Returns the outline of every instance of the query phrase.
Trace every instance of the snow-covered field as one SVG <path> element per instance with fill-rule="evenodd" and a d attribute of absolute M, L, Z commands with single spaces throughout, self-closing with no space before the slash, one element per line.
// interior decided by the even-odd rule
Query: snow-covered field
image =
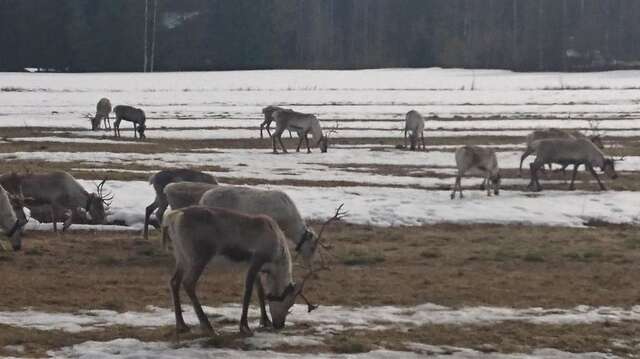
<path fill-rule="evenodd" d="M 431 120 L 426 126 L 432 136 L 459 135 L 458 130 L 526 130 L 539 127 L 591 128 L 587 119 L 603 119 L 598 127 L 619 134 L 620 129 L 638 131 L 640 127 L 637 123 L 640 71 L 618 71 L 602 73 L 516 73 L 498 70 L 468 70 L 432 68 L 343 71 L 262 71 L 132 74 L 44 74 L 10 73 L 0 74 L 0 126 L 38 126 L 89 129 L 86 114 L 95 111 L 95 102 L 106 95 L 115 104 L 129 104 L 144 107 L 148 118 L 149 138 L 236 138 L 257 137 L 256 129 L 261 120 L 260 109 L 266 105 L 277 104 L 316 114 L 330 127 L 338 121 L 342 129 L 337 135 L 343 137 L 369 137 L 394 136 L 408 110 L 415 109 L 425 114 L 449 119 L 454 116 L 485 118 L 481 122 L 458 118 L 453 121 Z M 209 131 L 192 131 L 194 127 L 210 127 Z M 167 127 L 175 130 L 158 130 Z"/>

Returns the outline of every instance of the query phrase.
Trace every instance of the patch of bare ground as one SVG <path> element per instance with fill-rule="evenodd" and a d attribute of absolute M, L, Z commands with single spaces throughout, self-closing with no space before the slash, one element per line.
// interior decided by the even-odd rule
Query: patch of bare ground
<path fill-rule="evenodd" d="M 626 306 L 639 303 L 640 296 L 635 275 L 640 267 L 640 238 L 635 227 L 611 226 L 585 229 L 483 225 L 444 225 L 386 228 L 341 224 L 327 230 L 327 234 L 334 247 L 329 256 L 333 271 L 322 273 L 308 288 L 309 297 L 322 304 L 359 305 L 411 305 L 428 302 L 451 306 L 471 305 L 569 307 L 581 304 Z M 13 310 L 29 306 L 40 309 L 70 311 L 82 308 L 101 308 L 119 310 L 140 310 L 149 304 L 167 307 L 171 304 L 166 285 L 173 266 L 172 255 L 161 250 L 157 232 L 151 241 L 141 240 L 137 234 L 77 231 L 59 235 L 47 232 L 31 232 L 24 238 L 24 251 L 16 253 L 0 253 L 0 271 L 3 275 L 3 294 L 0 298 L 0 307 Z M 238 302 L 242 292 L 242 271 L 232 270 L 204 276 L 200 284 L 203 302 L 214 305 L 226 302 Z"/>
<path fill-rule="evenodd" d="M 310 281 L 305 291 L 311 300 L 322 305 L 413 305 L 430 302 L 452 307 L 485 305 L 489 306 L 567 308 L 582 305 L 631 307 L 640 301 L 640 288 L 636 279 L 640 266 L 640 237 L 636 227 L 611 225 L 586 229 L 484 225 L 443 225 L 385 228 L 344 224 L 338 224 L 327 229 L 326 235 L 333 248 L 327 258 L 332 270 Z M 167 284 L 173 268 L 172 256 L 161 249 L 157 232 L 146 242 L 135 234 L 79 231 L 58 235 L 48 232 L 29 232 L 24 241 L 24 249 L 18 253 L 0 252 L 0 272 L 3 278 L 0 306 L 3 310 L 19 310 L 25 307 L 48 311 L 76 311 L 80 309 L 143 310 L 148 305 L 171 308 L 171 301 Z M 467 347 L 483 351 L 512 352 L 527 352 L 539 347 L 551 347 L 576 352 L 613 350 L 616 354 L 627 355 L 638 348 L 611 345 L 613 340 L 633 341 L 640 327 L 636 322 L 565 325 L 538 325 L 520 322 L 505 322 L 483 326 L 427 325 L 406 330 L 394 329 L 373 332 L 354 330 L 329 336 L 324 347 L 277 347 L 278 352 L 363 352 L 379 347 L 403 350 L 406 342 Z M 107 340 L 126 337 L 149 341 L 173 341 L 173 327 L 164 327 L 152 330 L 126 327 L 110 327 L 103 330 L 71 334 L 58 331 L 40 331 L 0 325 L 0 354 L 11 354 L 1 348 L 7 345 L 24 345 L 28 355 L 43 355 L 47 350 L 91 340 Z M 245 267 L 226 269 L 213 266 L 203 275 L 198 290 L 202 303 L 210 305 L 241 301 Z M 211 338 L 209 346 L 246 349 L 236 334 Z M 312 329 L 311 325 L 299 324 L 295 331 Z M 303 269 L 296 266 L 294 273 L 302 273 Z M 191 305 L 187 298 L 183 298 L 183 305 Z M 196 333 L 182 339 L 197 338 Z"/>

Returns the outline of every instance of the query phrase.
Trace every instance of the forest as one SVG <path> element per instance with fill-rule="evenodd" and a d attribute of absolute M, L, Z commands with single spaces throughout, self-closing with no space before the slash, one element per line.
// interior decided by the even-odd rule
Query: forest
<path fill-rule="evenodd" d="M 640 1 L 636 0 L 186 0 L 180 1 L 158 0 L 0 0 L 0 71 L 23 71 L 26 67 L 68 72 L 236 70 L 241 69 L 339 69 L 401 67 L 429 67 L 500 68 L 521 71 L 584 71 L 640 67 Z"/>

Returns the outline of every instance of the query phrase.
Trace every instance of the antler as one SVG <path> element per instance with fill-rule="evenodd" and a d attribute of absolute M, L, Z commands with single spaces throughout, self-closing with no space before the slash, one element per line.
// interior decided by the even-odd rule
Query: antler
<path fill-rule="evenodd" d="M 107 207 L 111 207 L 110 206 L 114 197 L 114 196 L 112 192 L 107 193 L 103 193 L 103 188 L 108 178 L 104 178 L 97 186 L 97 194 Z"/>
<path fill-rule="evenodd" d="M 300 291 L 298 293 L 299 296 L 304 300 L 308 307 L 308 311 L 309 313 L 314 310 L 318 308 L 319 306 L 310 302 L 303 293 L 304 286 L 307 280 L 308 279 L 317 272 L 312 269 L 303 277 L 300 287 Z M 322 268 L 319 270 L 327 270 L 330 268 Z"/>
<path fill-rule="evenodd" d="M 319 244 L 325 248 L 328 248 L 322 242 L 322 235 L 324 230 L 327 225 L 333 221 L 338 221 L 348 215 L 348 211 L 342 211 L 342 209 L 344 205 L 344 203 L 342 203 L 336 210 L 334 216 L 333 216 L 323 223 L 315 243 L 317 245 Z"/>
<path fill-rule="evenodd" d="M 336 125 L 334 127 L 327 131 L 326 136 L 327 138 L 330 134 L 334 134 L 338 132 L 337 130 L 339 129 L 339 123 L 336 123 Z"/>

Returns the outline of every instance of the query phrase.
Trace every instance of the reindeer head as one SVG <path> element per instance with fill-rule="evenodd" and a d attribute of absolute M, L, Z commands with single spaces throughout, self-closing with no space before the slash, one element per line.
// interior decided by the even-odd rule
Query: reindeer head
<path fill-rule="evenodd" d="M 597 147 L 602 150 L 603 148 L 604 150 L 604 144 L 600 135 L 592 135 L 594 136 L 589 136 L 589 140 Z"/>
<path fill-rule="evenodd" d="M 86 116 L 91 122 L 92 131 L 95 131 L 99 129 L 100 125 L 100 118 L 97 116 L 93 116 L 89 114 L 86 114 Z"/>
<path fill-rule="evenodd" d="M 106 209 L 110 206 L 113 199 L 113 193 L 104 193 L 103 187 L 106 182 L 105 178 L 101 183 L 97 185 L 97 193 L 91 193 L 88 198 L 85 210 L 87 211 L 89 216 L 90 216 L 89 221 L 93 224 L 101 224 L 105 223 L 106 219 Z"/>
<path fill-rule="evenodd" d="M 11 227 L 4 227 L 4 234 L 11 244 L 14 251 L 17 251 L 21 249 L 21 243 L 22 229 L 26 223 L 26 217 L 24 213 L 23 208 L 20 204 L 19 209 L 14 202 L 16 197 L 9 194 L 5 189 L 0 186 L 0 215 L 3 216 L 3 226 L 7 225 L 9 221 Z"/>
<path fill-rule="evenodd" d="M 496 175 L 490 178 L 492 187 L 493 187 L 494 193 L 495 195 L 499 195 L 499 193 L 501 182 L 501 176 L 499 172 Z"/>
<path fill-rule="evenodd" d="M 329 130 L 326 134 L 322 136 L 318 142 L 318 145 L 322 153 L 326 153 L 328 151 L 329 143 L 329 135 L 337 133 L 338 125 L 336 125 L 333 129 Z"/>
<path fill-rule="evenodd" d="M 307 303 L 309 312 L 317 308 L 317 306 L 313 305 L 307 301 L 302 292 L 306 281 L 314 272 L 310 271 L 303 279 L 300 283 L 290 283 L 279 296 L 267 295 L 266 298 L 268 303 L 273 325 L 275 329 L 280 329 L 284 328 L 286 317 L 289 313 L 291 308 L 295 302 L 296 298 L 300 295 Z"/>
<path fill-rule="evenodd" d="M 141 139 L 145 139 L 146 137 L 144 133 L 144 132 L 146 128 L 145 124 L 140 124 L 137 126 L 137 130 L 139 134 L 140 138 Z"/>
<path fill-rule="evenodd" d="M 602 170 L 608 177 L 612 179 L 616 179 L 618 176 L 615 170 L 615 166 L 614 164 L 616 160 L 612 158 L 605 158 L 603 162 Z M 622 156 L 621 158 L 617 160 L 624 160 Z"/>

